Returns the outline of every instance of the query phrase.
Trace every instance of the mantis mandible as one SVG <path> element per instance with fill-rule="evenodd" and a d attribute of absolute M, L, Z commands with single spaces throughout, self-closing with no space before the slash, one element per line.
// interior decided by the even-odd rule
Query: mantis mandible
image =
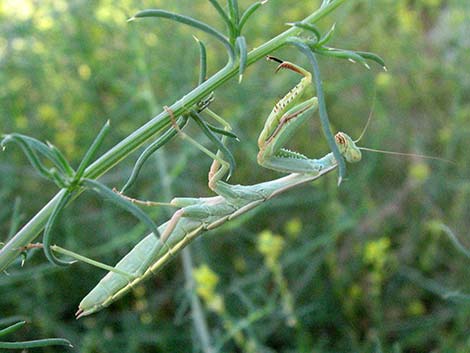
<path fill-rule="evenodd" d="M 115 301 L 141 282 L 159 270 L 177 253 L 196 237 L 205 231 L 211 230 L 240 215 L 256 207 L 266 201 L 298 185 L 313 181 L 338 167 L 332 152 L 319 159 L 311 159 L 299 153 L 287 150 L 283 146 L 304 121 L 310 117 L 317 108 L 317 98 L 313 97 L 301 102 L 301 96 L 311 81 L 311 73 L 294 64 L 271 57 L 267 58 L 279 63 L 278 69 L 288 69 L 303 75 L 302 80 L 278 102 L 267 119 L 258 141 L 259 150 L 258 163 L 264 167 L 291 174 L 277 179 L 253 185 L 231 185 L 221 180 L 228 174 L 229 166 L 221 157 L 223 153 L 209 154 L 214 160 L 209 171 L 209 187 L 218 196 L 197 198 L 174 198 L 169 204 L 179 208 L 168 221 L 158 227 L 161 236 L 159 240 L 152 232 L 139 242 L 96 286 L 81 302 L 76 314 L 78 318 L 97 312 Z M 347 162 L 358 162 L 361 158 L 361 151 L 347 134 L 339 132 L 335 136 L 336 144 Z"/>

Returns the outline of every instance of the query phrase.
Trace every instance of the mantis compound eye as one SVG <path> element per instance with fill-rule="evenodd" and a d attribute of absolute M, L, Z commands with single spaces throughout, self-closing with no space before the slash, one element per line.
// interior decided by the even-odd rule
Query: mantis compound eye
<path fill-rule="evenodd" d="M 338 132 L 335 136 L 335 140 L 341 153 L 345 159 L 349 163 L 353 163 L 361 161 L 362 156 L 361 152 L 352 139 L 346 133 Z"/>

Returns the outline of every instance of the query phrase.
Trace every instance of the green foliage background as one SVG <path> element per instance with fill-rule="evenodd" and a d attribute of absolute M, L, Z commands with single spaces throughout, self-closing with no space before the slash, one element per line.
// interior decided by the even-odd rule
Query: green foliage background
<path fill-rule="evenodd" d="M 360 145 L 388 150 L 421 153 L 451 159 L 456 164 L 366 153 L 361 164 L 348 166 L 348 179 L 338 189 L 333 175 L 293 191 L 204 236 L 191 245 L 196 266 L 205 263 L 218 274 L 217 292 L 225 299 L 226 314 L 248 341 L 246 346 L 240 345 L 219 315 L 206 311 L 213 341 L 225 353 L 253 347 L 256 352 L 469 352 L 469 260 L 459 254 L 437 224 L 444 223 L 454 229 L 463 243 L 470 246 L 468 237 L 470 189 L 468 155 L 470 127 L 470 40 L 470 5 L 461 0 L 396 0 L 350 1 L 321 24 L 323 32 L 337 22 L 333 46 L 377 52 L 387 61 L 388 73 L 374 66 L 371 71 L 345 61 L 320 58 L 329 114 L 335 129 L 358 136 L 373 106 L 373 123 Z M 103 122 L 111 118 L 112 130 L 104 145 L 110 147 L 191 89 L 197 83 L 198 53 L 192 30 L 158 19 L 126 24 L 126 19 L 142 8 L 159 7 L 191 15 L 221 27 L 221 22 L 208 1 L 111 1 L 9 0 L 0 2 L 0 133 L 19 132 L 53 142 L 77 163 Z M 58 336 L 69 338 L 79 352 L 199 352 L 201 346 L 192 328 L 181 262 L 177 259 L 145 285 L 98 314 L 76 321 L 73 314 L 78 303 L 104 273 L 82 263 L 67 269 L 52 268 L 38 251 L 20 268 L 18 263 L 0 278 L 0 319 L 14 315 L 26 316 L 34 323 L 16 339 Z M 256 166 L 256 137 L 275 102 L 300 79 L 287 71 L 274 75 L 273 63 L 259 62 L 249 67 L 241 84 L 231 81 L 218 90 L 212 108 L 231 123 L 242 142 L 230 144 L 239 165 L 231 183 L 251 184 L 281 175 Z M 108 263 L 116 263 L 146 232 L 130 217 L 88 192 L 64 212 L 56 231 L 56 241 L 65 247 Z M 206 180 L 210 159 L 177 138 L 147 164 L 131 196 L 166 201 L 172 196 L 209 196 Z M 54 186 L 38 178 L 17 147 L 10 146 L 0 159 L 0 241 L 31 217 L 56 191 Z M 301 19 L 317 7 L 318 1 L 270 1 L 247 24 L 248 47 L 253 48 L 286 28 L 285 23 Z M 255 244 L 263 229 L 282 235 L 285 240 L 278 260 L 293 298 L 299 325 L 290 327 L 282 310 L 279 289 Z M 328 152 L 316 118 L 295 137 L 290 147 L 314 157 Z M 109 186 L 121 186 L 131 171 L 133 160 L 126 160 L 101 179 Z M 226 57 L 217 43 L 207 39 L 210 73 L 222 66 Z M 294 51 L 285 49 L 274 54 L 300 64 L 306 64 Z M 150 212 L 155 220 L 164 221 L 170 211 L 158 208 Z M 204 141 L 197 128 L 189 127 L 188 133 Z M 63 352 L 63 347 L 42 349 L 36 352 Z M 238 1 L 243 9 L 253 1 Z"/>

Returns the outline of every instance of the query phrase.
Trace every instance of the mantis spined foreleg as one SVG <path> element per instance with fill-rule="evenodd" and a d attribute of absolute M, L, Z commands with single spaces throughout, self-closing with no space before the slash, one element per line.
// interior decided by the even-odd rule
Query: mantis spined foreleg
<path fill-rule="evenodd" d="M 195 198 L 174 198 L 170 204 L 179 208 L 169 220 L 158 228 L 162 236 L 159 240 L 151 234 L 138 243 L 114 268 L 120 271 L 133 276 L 130 278 L 111 270 L 80 303 L 77 316 L 80 317 L 91 314 L 107 306 L 129 291 L 133 287 L 159 270 L 178 252 L 202 232 L 215 228 L 287 190 L 296 186 L 316 179 L 336 168 L 337 164 L 332 152 L 319 159 L 311 159 L 298 153 L 283 149 L 283 145 L 288 141 L 295 131 L 317 108 L 317 100 L 313 97 L 304 102 L 296 104 L 309 79 L 307 72 L 293 64 L 281 61 L 280 67 L 287 68 L 303 74 L 304 77 L 299 84 L 280 100 L 268 118 L 258 140 L 259 148 L 258 160 L 261 165 L 291 174 L 281 178 L 253 185 L 232 185 L 222 181 L 228 172 L 228 164 L 223 162 L 223 153 L 219 150 L 215 155 L 202 149 L 214 159 L 209 174 L 209 186 L 218 196 Z M 354 162 L 361 160 L 361 152 L 352 139 L 344 133 L 339 133 L 334 137 L 339 149 L 347 161 Z M 221 139 L 225 144 L 225 136 Z"/>

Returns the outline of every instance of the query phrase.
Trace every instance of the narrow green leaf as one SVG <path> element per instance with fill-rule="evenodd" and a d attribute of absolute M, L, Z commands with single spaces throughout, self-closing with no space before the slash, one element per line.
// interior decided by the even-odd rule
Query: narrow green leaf
<path fill-rule="evenodd" d="M 239 20 L 240 20 L 239 16 L 239 12 L 238 1 L 236 0 L 227 0 L 227 2 L 232 23 L 234 23 L 237 28 L 239 28 Z M 239 35 L 238 30 L 237 33 L 233 33 L 237 36 Z"/>
<path fill-rule="evenodd" d="M 233 173 L 236 166 L 236 163 L 232 153 L 230 151 L 225 145 L 211 130 L 206 124 L 202 118 L 196 111 L 192 110 L 190 114 L 193 119 L 194 119 L 201 129 L 206 135 L 217 147 L 223 154 L 230 166 L 227 178 L 228 180 Z"/>
<path fill-rule="evenodd" d="M 170 128 L 161 136 L 147 147 L 142 153 L 137 160 L 134 166 L 130 176 L 122 189 L 121 188 L 121 193 L 125 193 L 134 183 L 138 176 L 142 167 L 149 157 L 161 147 L 174 137 L 177 133 L 177 130 L 173 128 Z M 178 119 L 177 124 L 179 129 L 181 129 L 186 125 L 188 118 L 185 116 L 183 116 Z"/>
<path fill-rule="evenodd" d="M 192 36 L 196 41 L 198 43 L 199 47 L 200 61 L 199 59 L 200 64 L 199 65 L 200 69 L 199 73 L 198 86 L 202 84 L 206 79 L 207 73 L 207 53 L 206 48 L 203 42 L 199 40 L 196 36 Z"/>
<path fill-rule="evenodd" d="M 47 222 L 44 230 L 43 241 L 43 250 L 46 257 L 52 264 L 59 266 L 67 266 L 75 262 L 62 260 L 56 257 L 53 253 L 51 249 L 52 234 L 52 230 L 61 211 L 66 206 L 72 195 L 72 192 L 62 188 L 61 193 L 62 193 L 59 200 L 55 206 Z"/>
<path fill-rule="evenodd" d="M 62 161 L 60 157 L 58 157 L 56 152 L 51 148 L 51 145 L 47 145 L 44 143 L 34 138 L 22 134 L 14 133 L 6 136 L 11 136 L 15 142 L 19 143 L 20 140 L 27 144 L 31 149 L 35 151 L 40 155 L 41 155 L 52 163 L 58 169 L 63 173 L 66 174 L 68 173 L 67 168 Z M 68 165 L 67 161 L 64 163 Z M 63 160 L 65 158 L 62 156 Z"/>
<path fill-rule="evenodd" d="M 209 1 L 217 11 L 225 23 L 229 31 L 230 35 L 230 38 L 234 36 L 236 32 L 236 28 L 234 23 L 232 22 L 227 14 L 220 5 L 217 0 L 209 0 Z"/>
<path fill-rule="evenodd" d="M 8 134 L 10 135 L 5 135 L 0 145 L 4 151 L 6 144 L 13 142 L 17 143 L 23 151 L 33 167 L 35 168 L 40 175 L 49 180 L 53 180 L 50 172 L 40 160 L 36 153 L 30 146 L 28 142 L 23 138 L 24 136 L 17 134 Z"/>
<path fill-rule="evenodd" d="M 215 126 L 207 122 L 205 122 L 205 123 L 209 129 L 218 134 L 226 136 L 230 138 L 237 139 L 235 140 L 239 141 L 239 139 L 237 135 L 230 131 L 225 130 Z"/>
<path fill-rule="evenodd" d="M 34 138 L 24 135 L 16 133 L 14 133 L 10 135 L 15 137 L 14 138 L 21 140 L 28 144 L 28 146 L 50 161 L 55 164 L 60 165 L 56 159 L 55 155 L 52 152 L 49 146 L 48 146 L 44 143 Z"/>
<path fill-rule="evenodd" d="M 150 219 L 148 215 L 130 201 L 122 197 L 103 184 L 95 180 L 83 178 L 82 181 L 82 185 L 87 188 L 92 189 L 104 198 L 109 200 L 118 206 L 127 211 L 133 215 L 146 225 L 154 235 L 158 238 L 160 238 L 160 234 L 157 227 L 154 222 Z"/>
<path fill-rule="evenodd" d="M 141 11 L 133 16 L 129 21 L 137 18 L 154 17 L 164 18 L 168 19 L 185 24 L 192 27 L 199 29 L 211 35 L 221 42 L 225 47 L 228 53 L 230 60 L 235 61 L 235 56 L 234 51 L 232 46 L 225 36 L 220 32 L 216 29 L 200 21 L 188 16 L 178 14 L 164 10 L 156 9 L 151 9 L 147 10 Z"/>
<path fill-rule="evenodd" d="M 57 165 L 63 172 L 63 173 L 69 177 L 74 177 L 72 176 L 76 173 L 75 172 L 64 156 L 57 147 L 52 144 L 48 142 L 47 143 L 47 144 L 51 152 L 55 157 L 57 161 Z"/>
<path fill-rule="evenodd" d="M 26 321 L 20 321 L 14 324 L 1 330 L 0 331 L 0 337 L 11 333 L 16 331 L 22 327 L 26 324 Z"/>
<path fill-rule="evenodd" d="M 286 23 L 287 25 L 297 27 L 307 31 L 312 32 L 316 39 L 316 43 L 320 42 L 321 34 L 318 28 L 314 25 L 308 23 L 304 23 L 300 21 L 298 22 Z"/>
<path fill-rule="evenodd" d="M 322 55 L 338 58 L 342 59 L 346 59 L 354 63 L 358 62 L 365 66 L 368 70 L 370 67 L 365 59 L 360 55 L 353 51 L 333 48 L 328 47 L 324 47 L 322 48 L 314 49 L 314 51 Z"/>
<path fill-rule="evenodd" d="M 231 126 L 227 121 L 211 110 L 210 109 L 206 109 L 207 114 L 211 116 L 211 118 L 220 123 L 226 130 L 226 131 L 230 131 L 232 130 Z"/>
<path fill-rule="evenodd" d="M 374 53 L 361 51 L 356 51 L 357 54 L 366 59 L 371 60 L 382 66 L 382 68 L 386 71 L 387 69 L 384 61 L 381 57 Z"/>
<path fill-rule="evenodd" d="M 87 151 L 84 156 L 79 166 L 75 175 L 75 180 L 80 180 L 86 168 L 87 168 L 91 161 L 95 156 L 97 151 L 101 145 L 105 137 L 109 130 L 110 126 L 110 122 L 108 119 L 99 132 Z"/>
<path fill-rule="evenodd" d="M 442 285 L 442 282 L 433 280 L 426 277 L 418 270 L 412 267 L 404 266 L 404 265 L 399 268 L 398 273 L 401 277 L 403 277 L 415 285 L 426 290 L 434 294 L 447 301 L 459 304 L 468 304 L 470 300 L 470 295 L 462 292 L 458 290 L 450 289 Z"/>
<path fill-rule="evenodd" d="M 320 39 L 318 45 L 319 47 L 324 45 L 325 44 L 331 39 L 333 34 L 335 30 L 336 24 L 333 24 L 333 25 L 329 31 Z"/>
<path fill-rule="evenodd" d="M 51 180 L 60 188 L 68 188 L 69 186 L 69 181 L 64 179 L 64 177 L 59 171 L 54 168 L 51 168 L 49 171 L 51 176 Z"/>
<path fill-rule="evenodd" d="M 5 349 L 23 349 L 43 347 L 50 346 L 67 346 L 73 348 L 71 342 L 66 339 L 60 338 L 49 338 L 47 339 L 33 340 L 29 341 L 17 342 L 0 342 L 0 348 Z"/>
<path fill-rule="evenodd" d="M 8 326 L 13 324 L 19 321 L 26 321 L 29 319 L 23 315 L 15 315 L 13 316 L 2 318 L 0 320 L 0 325 L 3 326 Z"/>
<path fill-rule="evenodd" d="M 248 20 L 251 16 L 251 15 L 255 13 L 257 9 L 261 7 L 261 5 L 262 5 L 268 2 L 268 0 L 263 0 L 265 1 L 258 1 L 249 6 L 244 12 L 241 17 L 239 24 L 239 33 L 241 33 L 243 28 Z"/>
<path fill-rule="evenodd" d="M 239 52 L 239 82 L 240 84 L 243 78 L 243 74 L 245 70 L 247 62 L 247 48 L 246 41 L 244 36 L 238 36 L 236 40 L 236 46 Z"/>

